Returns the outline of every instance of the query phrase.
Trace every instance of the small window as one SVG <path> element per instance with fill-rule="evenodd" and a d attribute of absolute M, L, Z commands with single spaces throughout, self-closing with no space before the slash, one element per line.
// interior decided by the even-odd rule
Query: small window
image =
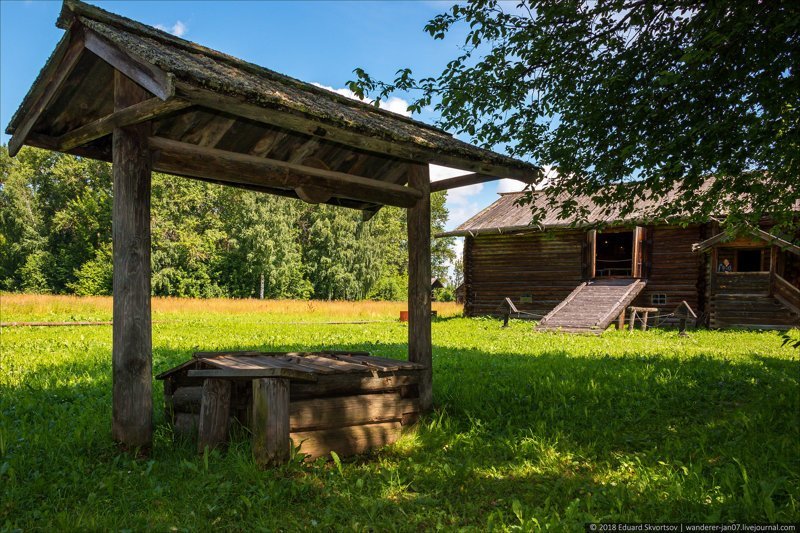
<path fill-rule="evenodd" d="M 652 294 L 651 297 L 651 304 L 654 305 L 664 305 L 667 303 L 667 299 L 666 294 L 660 293 L 656 294 Z"/>
<path fill-rule="evenodd" d="M 520 302 L 523 303 L 533 303 L 533 296 L 530 294 L 522 294 L 520 298 Z"/>

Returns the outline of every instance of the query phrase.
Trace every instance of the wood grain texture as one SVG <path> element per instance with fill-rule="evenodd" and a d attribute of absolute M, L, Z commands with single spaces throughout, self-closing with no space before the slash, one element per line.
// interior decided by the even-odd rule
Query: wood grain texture
<path fill-rule="evenodd" d="M 175 85 L 174 76 L 166 73 L 157 67 L 130 54 L 125 50 L 89 29 L 85 29 L 85 47 L 94 53 L 137 84 L 162 100 L 166 100 L 175 94 Z"/>
<path fill-rule="evenodd" d="M 147 141 L 150 129 L 148 123 L 113 130 L 113 353 L 112 357 L 113 377 L 113 415 L 112 432 L 114 439 L 128 447 L 150 447 L 152 442 L 152 389 L 151 290 L 151 244 L 150 223 L 151 177 L 150 155 Z M 147 99 L 147 92 L 122 74 L 115 72 L 115 108 L 123 109 Z"/>
<path fill-rule="evenodd" d="M 432 408 L 432 348 L 431 325 L 431 233 L 430 226 L 431 214 L 429 169 L 427 165 L 413 165 L 409 167 L 408 180 L 409 186 L 422 192 L 423 196 L 408 212 L 409 285 L 408 290 L 409 321 L 408 338 L 409 361 L 423 365 L 424 369 L 420 371 L 420 407 L 424 412 Z"/>
<path fill-rule="evenodd" d="M 202 395 L 198 431 L 198 438 L 197 449 L 200 454 L 204 453 L 206 448 L 210 450 L 226 445 L 227 440 L 231 400 L 231 382 L 224 379 L 210 378 L 205 380 L 202 389 Z"/>
<path fill-rule="evenodd" d="M 414 413 L 419 411 L 419 403 L 417 398 L 401 398 L 399 393 L 383 394 L 379 393 L 339 397 L 321 398 L 293 401 L 290 405 L 290 428 L 292 432 L 320 429 L 326 429 L 347 426 L 390 421 L 400 421 L 405 413 Z"/>
<path fill-rule="evenodd" d="M 255 460 L 258 465 L 262 467 L 272 466 L 285 463 L 289 459 L 290 451 L 289 428 L 289 380 L 279 378 L 261 378 L 253 380 L 252 389 L 253 394 L 252 417 L 252 447 Z"/>
<path fill-rule="evenodd" d="M 348 456 L 364 453 L 374 448 L 388 445 L 394 443 L 400 437 L 402 426 L 400 422 L 381 423 L 361 425 L 314 431 L 294 432 L 290 435 L 293 445 L 300 447 L 300 453 L 306 454 L 306 460 L 312 460 L 321 456 L 328 455 L 333 450 L 340 456 Z"/>
<path fill-rule="evenodd" d="M 185 100 L 171 99 L 164 101 L 157 98 L 151 98 L 101 118 L 62 135 L 57 138 L 58 151 L 67 152 L 77 147 L 110 134 L 114 129 L 142 123 L 156 118 L 162 115 L 186 108 L 191 104 Z"/>
<path fill-rule="evenodd" d="M 151 147 L 156 153 L 156 165 L 160 170 L 198 177 L 257 186 L 296 189 L 303 186 L 323 188 L 338 196 L 358 200 L 402 207 L 409 207 L 419 199 L 423 192 L 413 188 L 354 175 L 289 163 L 275 159 L 270 159 L 205 147 L 153 136 L 150 140 Z"/>
<path fill-rule="evenodd" d="M 410 386 L 419 383 L 421 370 L 401 371 L 389 373 L 380 373 L 376 376 L 361 374 L 351 374 L 319 375 L 316 383 L 293 383 L 291 391 L 292 400 L 304 398 L 342 394 L 356 394 L 364 392 L 373 392 L 397 390 L 405 386 Z"/>
<path fill-rule="evenodd" d="M 340 144 L 348 147 L 419 163 L 434 163 L 474 172 L 505 178 L 530 180 L 537 170 L 530 168 L 517 168 L 450 154 L 436 148 L 425 148 L 419 145 L 368 135 L 347 128 L 324 123 L 313 118 L 289 111 L 252 105 L 239 97 L 220 94 L 185 83 L 177 83 L 177 93 L 199 105 L 249 119 Z"/>

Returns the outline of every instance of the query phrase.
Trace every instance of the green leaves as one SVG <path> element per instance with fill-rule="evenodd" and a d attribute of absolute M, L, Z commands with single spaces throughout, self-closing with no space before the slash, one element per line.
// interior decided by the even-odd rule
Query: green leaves
<path fill-rule="evenodd" d="M 152 288 L 155 295 L 205 298 L 227 296 L 237 297 L 350 299 L 379 298 L 405 299 L 407 288 L 407 262 L 405 210 L 384 207 L 368 222 L 362 222 L 360 212 L 323 205 L 314 207 L 298 201 L 154 173 L 152 181 Z M 107 164 L 26 147 L 12 160 L 4 146 L 0 149 L 0 290 L 89 295 L 104 295 L 112 292 L 111 177 Z M 446 275 L 446 263 L 452 259 L 451 239 L 433 241 L 433 275 Z M 432 233 L 443 231 L 447 218 L 444 193 L 432 194 Z M 397 73 L 400 78 L 411 76 L 408 71 Z"/>
<path fill-rule="evenodd" d="M 393 91 L 416 91 L 417 99 L 409 108 L 419 113 L 418 101 L 433 105 L 441 115 L 440 126 L 470 136 L 475 143 L 559 169 L 547 192 L 562 208 L 567 217 L 580 221 L 584 214 L 562 201 L 574 195 L 600 195 L 608 213 L 625 208 L 631 198 L 650 188 L 656 209 L 650 216 L 656 220 L 679 215 L 690 221 L 727 213 L 730 224 L 755 223 L 767 215 L 791 235 L 800 223 L 792 208 L 800 198 L 797 176 L 800 168 L 800 87 L 797 64 L 800 53 L 800 5 L 796 2 L 693 2 L 681 0 L 657 3 L 626 0 L 611 2 L 569 2 L 521 1 L 513 7 L 491 0 L 475 0 L 452 7 L 430 20 L 424 29 L 437 40 L 452 34 L 462 37 L 461 50 L 434 80 L 414 80 L 407 67 L 391 84 L 373 80 L 364 72 L 351 84 L 368 95 L 377 90 L 383 99 Z M 611 186 L 632 180 L 640 183 L 627 190 Z M 708 177 L 714 176 L 722 186 L 709 186 Z M 752 187 L 757 177 L 766 187 Z"/>

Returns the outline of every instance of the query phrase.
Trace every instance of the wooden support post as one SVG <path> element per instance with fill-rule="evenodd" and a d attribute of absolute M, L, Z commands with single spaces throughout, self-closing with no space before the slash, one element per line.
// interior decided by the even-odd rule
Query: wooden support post
<path fill-rule="evenodd" d="M 642 330 L 646 332 L 648 325 L 649 311 L 645 310 L 644 313 L 642 324 Z"/>
<path fill-rule="evenodd" d="M 630 310 L 629 327 L 629 331 L 633 331 L 635 327 L 636 310 Z"/>
<path fill-rule="evenodd" d="M 409 288 L 408 293 L 409 316 L 408 337 L 409 360 L 424 365 L 419 386 L 421 411 L 428 411 L 432 406 L 432 348 L 431 325 L 431 236 L 430 225 L 431 215 L 429 170 L 427 165 L 411 165 L 408 174 L 408 186 L 422 192 L 422 197 L 415 206 L 408 209 Z"/>
<path fill-rule="evenodd" d="M 206 448 L 213 449 L 223 445 L 227 442 L 228 427 L 230 415 L 231 385 L 230 380 L 211 378 L 206 378 L 203 384 L 198 431 L 198 453 L 203 454 Z"/>
<path fill-rule="evenodd" d="M 252 447 L 255 460 L 258 465 L 263 467 L 277 465 L 287 462 L 290 456 L 289 417 L 289 380 L 282 378 L 262 378 L 253 380 L 252 429 Z"/>
<path fill-rule="evenodd" d="M 620 313 L 616 326 L 617 331 L 618 330 L 624 330 L 625 326 L 625 309 L 623 308 Z"/>
<path fill-rule="evenodd" d="M 770 249 L 770 258 L 769 281 L 769 295 L 773 297 L 775 290 L 776 279 L 777 273 L 777 265 L 779 249 L 777 245 L 772 245 Z"/>
<path fill-rule="evenodd" d="M 129 448 L 150 448 L 152 441 L 152 371 L 150 245 L 151 161 L 148 140 L 150 129 L 149 123 L 113 129 L 113 337 L 112 360 L 113 388 L 113 411 L 112 434 L 114 439 Z M 148 95 L 142 88 L 115 70 L 114 79 L 114 93 L 115 109 L 123 109 L 147 99 Z"/>

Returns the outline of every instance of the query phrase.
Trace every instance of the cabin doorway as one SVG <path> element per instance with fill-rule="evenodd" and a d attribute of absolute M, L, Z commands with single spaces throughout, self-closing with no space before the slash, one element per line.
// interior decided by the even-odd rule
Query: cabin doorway
<path fill-rule="evenodd" d="M 631 230 L 591 231 L 589 235 L 590 247 L 589 278 L 642 277 L 642 263 L 644 228 L 638 227 Z"/>

